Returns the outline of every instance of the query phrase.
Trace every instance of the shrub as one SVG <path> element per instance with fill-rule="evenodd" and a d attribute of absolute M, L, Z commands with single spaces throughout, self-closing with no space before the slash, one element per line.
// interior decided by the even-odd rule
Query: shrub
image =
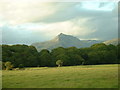
<path fill-rule="evenodd" d="M 57 60 L 56 63 L 57 66 L 58 64 L 58 67 L 61 67 L 63 63 L 62 60 Z"/>
<path fill-rule="evenodd" d="M 5 62 L 6 71 L 7 70 L 12 70 L 13 68 L 13 64 L 12 66 L 11 62 L 7 61 L 9 62 Z"/>

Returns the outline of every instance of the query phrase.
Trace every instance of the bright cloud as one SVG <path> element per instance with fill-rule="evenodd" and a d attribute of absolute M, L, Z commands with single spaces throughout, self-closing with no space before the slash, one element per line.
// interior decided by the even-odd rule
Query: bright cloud
<path fill-rule="evenodd" d="M 31 1 L 26 0 L 22 0 L 16 1 L 17 0 L 12 1 L 8 0 L 1 0 L 0 3 L 1 8 L 0 9 L 0 14 L 1 12 L 0 18 L 1 16 L 4 20 L 2 21 L 6 20 L 11 24 L 19 24 L 31 22 L 42 21 L 52 15 L 57 14 L 57 13 L 60 9 L 61 11 L 65 9 L 70 7 L 70 6 L 75 4 L 73 3 L 63 3 L 47 2 L 42 2 L 39 0 L 33 1 L 35 0 L 29 0 Z"/>
<path fill-rule="evenodd" d="M 52 14 L 56 11 L 54 7 L 53 7 L 51 3 L 46 3 L 30 2 L 26 3 L 23 1 L 24 2 L 19 1 L 21 2 L 17 2 L 13 3 L 12 1 L 8 2 L 4 2 L 4 0 L 0 5 L 2 4 L 3 5 L 1 9 L 0 7 L 0 11 L 2 15 L 0 16 L 3 16 L 3 19 L 8 20 L 9 23 L 12 24 L 27 23 L 25 22 L 33 21 L 39 18 L 39 19 L 43 19 Z"/>

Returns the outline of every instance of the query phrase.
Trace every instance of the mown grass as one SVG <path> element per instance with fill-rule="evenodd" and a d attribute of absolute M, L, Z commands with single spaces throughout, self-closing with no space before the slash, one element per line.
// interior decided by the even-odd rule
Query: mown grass
<path fill-rule="evenodd" d="M 116 64 L 112 65 L 95 65 L 77 66 L 61 67 L 47 68 L 49 67 L 31 68 L 26 68 L 25 70 L 9 71 L 3 71 L 3 80 L 2 78 L 3 84 L 3 88 L 118 88 L 118 65 Z"/>

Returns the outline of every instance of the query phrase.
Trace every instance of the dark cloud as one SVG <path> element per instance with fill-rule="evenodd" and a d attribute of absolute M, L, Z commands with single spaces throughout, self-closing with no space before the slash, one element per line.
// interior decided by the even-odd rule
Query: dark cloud
<path fill-rule="evenodd" d="M 78 3 L 69 2 L 65 3 L 59 3 L 55 6 L 58 8 L 56 12 L 53 14 L 43 19 L 38 20 L 40 19 L 39 18 L 33 21 L 34 22 L 39 23 L 37 22 L 52 23 L 57 22 L 61 22 L 76 18 L 76 17 L 80 18 L 87 17 L 96 17 L 100 16 L 100 17 L 104 16 L 102 17 L 107 16 L 108 18 L 111 17 L 116 17 L 116 13 L 117 14 L 115 10 L 116 10 L 118 9 L 114 7 L 116 6 L 112 6 L 115 8 L 111 11 L 103 10 L 91 10 L 83 8 L 82 7 L 82 3 Z M 103 7 L 109 4 L 108 2 L 101 2 L 103 3 L 99 3 L 99 7 Z M 93 4 L 94 6 L 94 3 Z"/>

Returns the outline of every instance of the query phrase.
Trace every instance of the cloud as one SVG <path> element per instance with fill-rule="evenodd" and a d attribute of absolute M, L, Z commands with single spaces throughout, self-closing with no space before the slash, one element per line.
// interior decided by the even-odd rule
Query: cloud
<path fill-rule="evenodd" d="M 60 3 L 56 5 L 57 7 L 58 8 L 56 12 L 55 14 L 51 15 L 46 18 L 42 20 L 37 19 L 36 22 L 42 22 L 47 23 L 56 22 L 60 22 L 65 21 L 76 18 L 76 17 L 80 18 L 89 17 L 94 17 L 102 15 L 108 16 L 112 16 L 113 17 L 117 15 L 117 13 L 113 13 L 114 9 L 115 11 L 115 6 L 118 4 L 114 2 L 84 2 L 74 3 L 74 4 L 71 2 L 68 3 L 67 4 L 65 3 Z M 59 9 L 58 6 L 60 7 Z M 66 5 L 66 9 L 65 7 Z"/>
<path fill-rule="evenodd" d="M 2 29 L 2 43 L 5 44 L 30 44 L 34 42 L 39 41 L 39 42 L 42 41 L 46 40 L 49 38 L 45 39 L 47 38 L 43 36 L 45 35 L 41 34 L 38 35 L 34 34 L 33 33 L 33 32 L 29 30 L 23 28 L 15 27 L 11 26 L 13 27 L 9 26 L 5 26 L 1 28 L 0 29 Z M 44 37 L 44 39 L 42 38 Z"/>
<path fill-rule="evenodd" d="M 105 14 L 110 12 L 107 12 L 113 10 L 116 4 L 115 2 L 42 2 L 38 0 L 34 1 L 30 0 L 31 1 L 25 0 L 20 0 L 18 1 L 14 0 L 14 3 L 9 0 L 1 0 L 0 3 L 1 6 L 0 11 L 1 15 L 0 16 L 1 17 L 6 21 L 6 20 L 11 24 L 19 24 L 33 22 L 33 23 L 40 22 L 48 23 L 53 22 L 57 22 L 69 20 L 77 17 L 96 16 L 98 14 L 105 13 Z"/>
<path fill-rule="evenodd" d="M 11 2 L 10 0 L 1 0 L 0 3 L 1 8 L 0 9 L 0 13 L 1 13 L 0 17 L 4 18 L 3 19 L 8 21 L 9 23 L 14 25 L 15 24 L 19 24 L 31 22 L 44 21 L 44 19 L 47 19 L 48 17 L 53 15 L 61 11 L 70 7 L 75 4 L 77 3 L 64 3 L 48 2 L 42 2 L 38 0 L 36 1 L 29 0 L 31 1 L 25 0 L 21 0 L 17 1 L 15 0 Z"/>
<path fill-rule="evenodd" d="M 52 3 L 45 3 L 30 1 L 32 2 L 26 2 L 22 0 L 21 2 L 21 0 L 17 1 L 14 1 L 14 3 L 9 0 L 3 0 L 1 1 L 0 2 L 1 7 L 0 10 L 1 16 L 11 24 L 19 24 L 33 21 L 39 18 L 39 20 L 43 19 L 52 14 L 57 10 L 53 7 Z"/>
<path fill-rule="evenodd" d="M 19 43 L 22 42 L 20 43 L 24 43 L 26 42 L 30 44 L 30 43 L 35 42 L 43 41 L 52 39 L 54 37 L 60 33 L 70 34 L 75 36 L 79 35 L 80 36 L 89 35 L 91 33 L 95 32 L 95 30 L 90 30 L 89 28 L 81 26 L 88 20 L 86 18 L 84 19 L 79 20 L 83 22 L 84 23 L 78 24 L 75 23 L 76 20 L 74 19 L 70 21 L 68 21 L 53 23 L 49 24 L 41 23 L 34 24 L 30 23 L 22 25 L 10 26 L 8 25 L 1 28 L 3 31 L 3 43 L 11 43 L 9 42 L 13 43 L 17 43 L 15 42 Z"/>
<path fill-rule="evenodd" d="M 117 33 L 118 29 L 117 28 L 117 3 L 113 2 L 78 2 L 46 2 L 42 2 L 30 0 L 31 1 L 25 0 L 14 1 L 14 3 L 9 0 L 1 0 L 0 3 L 1 8 L 0 9 L 0 28 L 3 32 L 3 43 L 11 44 L 14 43 L 21 43 L 30 44 L 34 42 L 38 42 L 52 39 L 54 37 L 60 33 L 70 34 L 75 36 L 81 39 L 96 39 L 105 40 L 115 38 L 117 37 Z"/>

